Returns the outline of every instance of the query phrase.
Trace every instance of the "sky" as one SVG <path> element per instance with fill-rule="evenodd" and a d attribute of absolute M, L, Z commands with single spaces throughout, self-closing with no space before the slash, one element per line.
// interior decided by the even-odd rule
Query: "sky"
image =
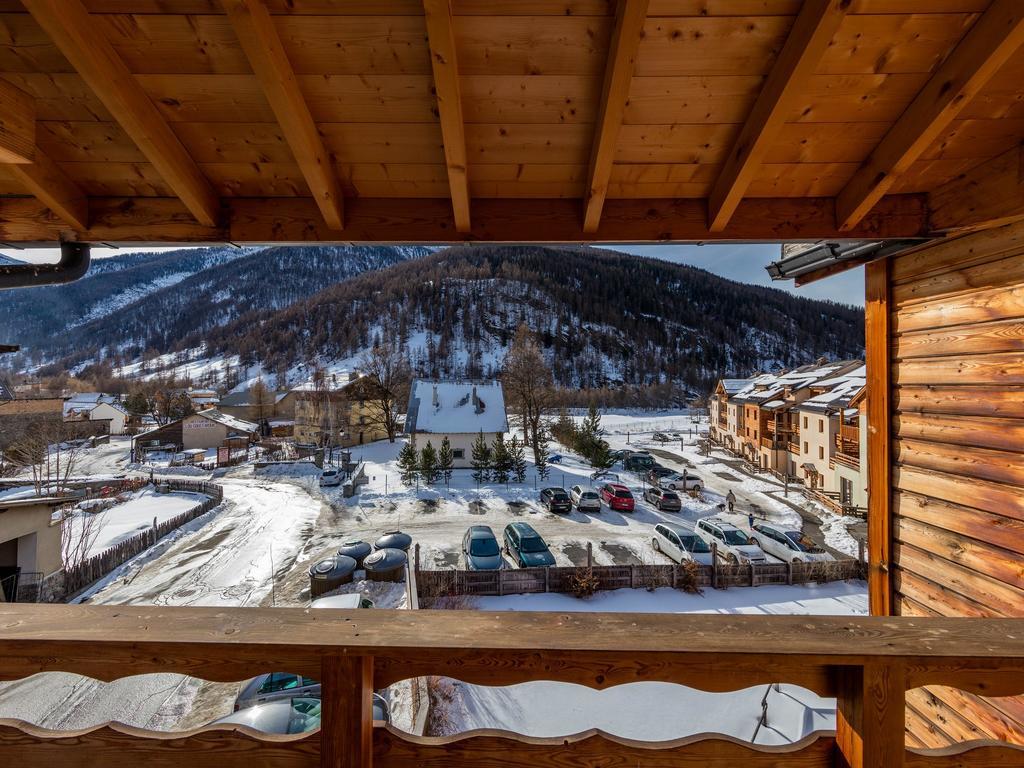
<path fill-rule="evenodd" d="M 677 244 L 654 244 L 656 245 L 607 246 L 615 250 L 703 268 L 715 274 L 735 281 L 778 288 L 806 298 L 825 299 L 860 306 L 864 304 L 864 284 L 863 267 L 859 267 L 801 288 L 795 288 L 793 281 L 772 281 L 764 268 L 768 263 L 780 259 L 779 245 L 757 244 L 709 244 L 701 246 Z M 18 251 L 3 251 L 3 255 L 20 260 L 37 262 L 54 261 L 59 257 L 58 249 L 35 249 Z M 96 247 L 92 250 L 93 258 L 102 258 L 124 253 L 144 251 L 161 252 L 175 248 L 119 249 Z"/>

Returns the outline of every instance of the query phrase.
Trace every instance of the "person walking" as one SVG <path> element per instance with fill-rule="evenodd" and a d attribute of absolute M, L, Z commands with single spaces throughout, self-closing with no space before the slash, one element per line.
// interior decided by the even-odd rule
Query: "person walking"
<path fill-rule="evenodd" d="M 731 513 L 734 510 L 736 499 L 734 492 L 730 489 L 727 494 L 726 499 L 728 509 Z"/>

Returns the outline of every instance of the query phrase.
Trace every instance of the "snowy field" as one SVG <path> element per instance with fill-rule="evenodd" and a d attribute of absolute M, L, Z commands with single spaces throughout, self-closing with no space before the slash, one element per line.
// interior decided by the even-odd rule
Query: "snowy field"
<path fill-rule="evenodd" d="M 509 730 L 535 737 L 562 737 L 597 728 L 620 737 L 646 741 L 661 741 L 706 733 L 720 733 L 750 741 L 757 730 L 756 744 L 788 744 L 819 730 L 835 729 L 835 703 L 796 686 L 782 684 L 768 692 L 768 724 L 758 729 L 762 699 L 768 687 L 764 685 L 726 693 L 711 693 L 663 682 L 633 683 L 599 691 L 577 685 L 550 681 L 538 681 L 518 685 L 494 687 L 455 683 L 444 705 L 450 733 L 486 728 Z M 624 612 L 629 613 L 733 613 L 779 615 L 867 615 L 867 598 L 863 582 L 811 585 L 707 590 L 699 596 L 665 588 L 652 591 L 623 589 L 599 594 L 585 601 L 561 594 L 523 595 L 475 599 L 473 608 L 490 611 Z"/>

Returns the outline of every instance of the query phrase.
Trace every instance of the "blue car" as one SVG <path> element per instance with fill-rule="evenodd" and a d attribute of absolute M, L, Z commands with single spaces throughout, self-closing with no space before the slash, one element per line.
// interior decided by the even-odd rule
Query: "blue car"
<path fill-rule="evenodd" d="M 563 455 L 559 454 L 553 454 L 548 457 L 548 463 L 555 464 L 561 463 L 563 459 Z"/>

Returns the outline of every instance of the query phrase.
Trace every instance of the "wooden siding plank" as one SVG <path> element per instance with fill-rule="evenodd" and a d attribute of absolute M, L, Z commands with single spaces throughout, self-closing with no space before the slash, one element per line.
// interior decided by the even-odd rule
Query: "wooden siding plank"
<path fill-rule="evenodd" d="M 902 439 L 908 438 L 955 445 L 965 448 L 976 447 L 1017 452 L 1024 449 L 1024 421 L 1006 418 L 993 418 L 899 412 L 893 419 L 892 427 L 896 435 Z"/>
<path fill-rule="evenodd" d="M 1024 556 L 1024 521 L 994 514 L 986 510 L 980 510 L 911 492 L 901 492 L 894 497 L 894 514 L 909 518 L 968 537 L 983 541 L 998 541 L 1001 546 Z"/>
<path fill-rule="evenodd" d="M 967 355 L 991 355 L 1002 353 L 1024 351 L 1024 320 L 998 320 L 987 323 L 945 327 L 926 331 L 902 334 L 894 339 L 894 352 L 897 359 L 903 361 L 940 356 Z M 957 384 L 965 384 L 970 382 L 958 380 Z"/>
<path fill-rule="evenodd" d="M 898 602 L 902 605 L 909 601 L 911 613 L 904 612 L 901 606 L 900 615 L 918 615 L 931 617 L 944 615 L 965 617 L 992 618 L 997 615 L 989 608 L 954 592 L 929 579 L 921 577 L 907 568 L 898 568 L 894 580 L 894 590 L 899 595 Z"/>
<path fill-rule="evenodd" d="M 977 448 L 966 451 L 961 446 L 936 443 L 903 438 L 894 442 L 893 452 L 895 461 L 910 466 L 950 474 L 1016 485 L 1024 489 L 1024 453 L 1001 451 Z"/>
<path fill-rule="evenodd" d="M 844 18 L 848 3 L 844 0 L 808 0 L 802 7 L 738 137 L 732 147 L 709 198 L 709 228 L 713 231 L 722 231 L 756 175 L 760 165 L 784 123 L 792 114 L 795 100 L 805 86 L 805 81 L 815 70 Z"/>
<path fill-rule="evenodd" d="M 974 387 L 917 385 L 896 387 L 893 393 L 893 405 L 895 413 L 906 414 L 932 413 L 959 416 L 1024 418 L 1024 387 L 998 387 L 978 386 Z"/>
<path fill-rule="evenodd" d="M 1010 284 L 1002 286 L 978 290 L 961 295 L 955 302 L 942 299 L 926 301 L 901 308 L 894 320 L 894 331 L 900 334 L 918 330 L 937 329 L 957 325 L 964 325 L 1001 319 L 1024 318 L 1024 284 Z"/>
<path fill-rule="evenodd" d="M 1020 590 L 902 542 L 895 550 L 895 561 L 898 566 L 944 586 L 951 591 L 986 606 L 997 616 L 1009 617 L 1018 612 L 1024 593 Z"/>
<path fill-rule="evenodd" d="M 940 64 L 932 77 L 865 162 L 861 169 L 837 198 L 837 218 L 843 230 L 855 225 L 892 186 L 895 182 L 951 122 L 959 112 L 1024 42 L 1024 8 L 1015 0 L 995 0 L 950 54 Z"/>
<path fill-rule="evenodd" d="M 613 164 L 638 49 L 640 45 L 649 0 L 619 0 L 604 77 L 601 98 L 592 144 L 584 202 L 583 229 L 587 232 L 594 232 L 599 225 Z"/>
<path fill-rule="evenodd" d="M 867 450 L 868 494 L 869 606 L 872 615 L 890 615 L 893 611 L 891 564 L 893 555 L 891 521 L 891 408 L 890 353 L 891 341 L 889 293 L 890 287 L 889 259 L 869 263 L 866 268 L 865 337 L 867 376 Z"/>
<path fill-rule="evenodd" d="M 458 232 L 468 232 L 470 228 L 470 193 L 468 177 L 467 145 L 462 99 L 460 92 L 459 69 L 450 0 L 424 0 L 424 7 L 436 99 L 441 128 L 455 227 Z"/>
<path fill-rule="evenodd" d="M 993 385 L 1024 385 L 1024 358 L 1017 352 L 966 355 L 959 357 L 941 357 L 904 360 L 893 365 L 893 381 L 900 385 L 928 384 L 941 385 L 945 384 L 966 385 L 972 384 Z"/>
<path fill-rule="evenodd" d="M 995 287 L 1001 288 L 1014 283 L 1024 283 L 1024 260 L 1018 252 L 999 259 L 989 259 L 984 262 L 927 276 L 914 281 L 895 286 L 892 293 L 895 310 L 899 311 L 920 302 L 942 299 L 950 303 L 955 303 L 958 297 L 983 289 Z"/>
<path fill-rule="evenodd" d="M 957 563 L 976 572 L 981 573 L 1007 584 L 1024 585 L 1024 563 L 1017 554 L 992 545 L 907 518 L 894 518 L 894 535 L 897 540 Z"/>
<path fill-rule="evenodd" d="M 893 486 L 904 491 L 910 491 L 931 497 L 988 511 L 1000 515 L 1020 520 L 1024 519 L 1024 495 L 1018 487 L 973 479 L 969 480 L 955 476 L 921 470 L 906 466 L 897 466 L 893 473 Z"/>
<path fill-rule="evenodd" d="M 893 260 L 892 277 L 894 286 L 916 281 L 972 265 L 979 264 L 1024 250 L 1024 224 L 1016 224 L 985 231 L 936 240 L 902 253 Z"/>

